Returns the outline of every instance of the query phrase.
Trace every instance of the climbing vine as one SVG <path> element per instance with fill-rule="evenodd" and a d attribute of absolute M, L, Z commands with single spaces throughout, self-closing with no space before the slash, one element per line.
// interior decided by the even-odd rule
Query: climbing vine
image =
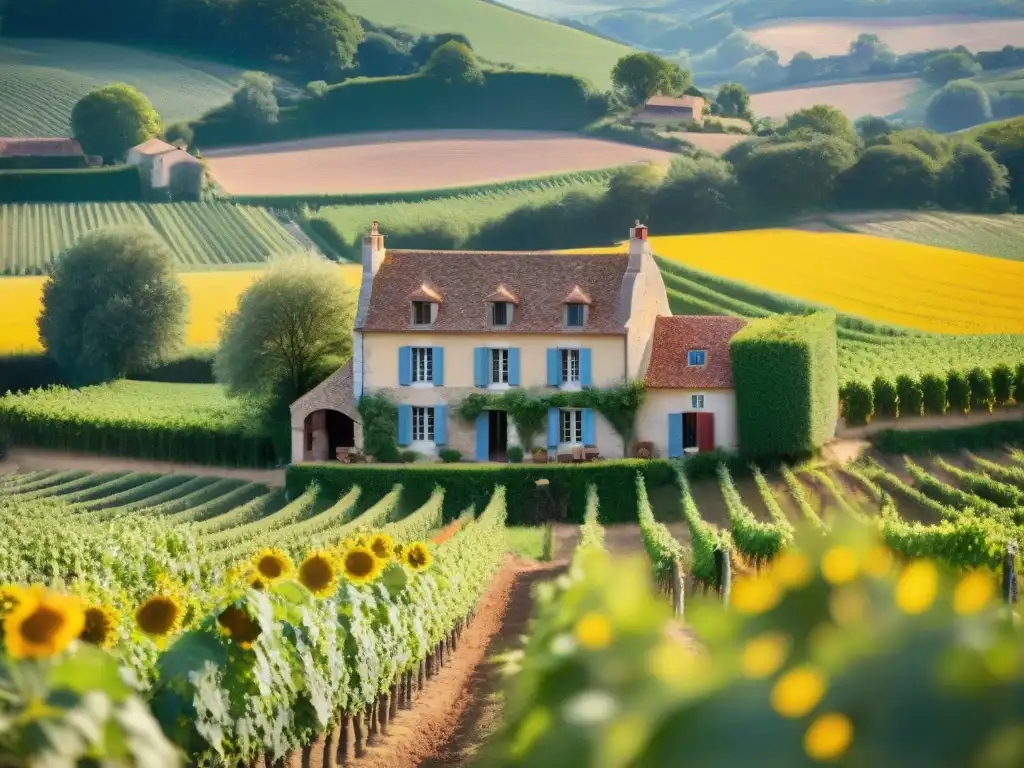
<path fill-rule="evenodd" d="M 455 413 L 463 420 L 471 422 L 487 410 L 501 410 L 506 412 L 515 425 L 524 449 L 531 450 L 537 435 L 543 431 L 548 408 L 590 408 L 601 414 L 612 426 L 628 448 L 634 439 L 636 416 L 643 403 L 644 389 L 640 381 L 632 381 L 622 386 L 609 389 L 586 389 L 568 392 L 540 393 L 523 390 L 513 390 L 501 393 L 473 393 L 464 398 L 455 409 Z"/>
<path fill-rule="evenodd" d="M 363 395 L 359 401 L 358 408 L 363 424 L 363 435 L 364 453 L 382 462 L 396 462 L 400 458 L 396 438 L 398 431 L 398 410 L 395 404 L 382 393 L 370 395 Z"/>

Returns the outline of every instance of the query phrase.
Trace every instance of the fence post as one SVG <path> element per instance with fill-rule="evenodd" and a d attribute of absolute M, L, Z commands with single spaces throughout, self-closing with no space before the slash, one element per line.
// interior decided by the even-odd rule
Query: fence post
<path fill-rule="evenodd" d="M 721 599 L 724 604 L 728 605 L 730 599 L 731 583 L 731 567 L 729 555 L 729 551 L 719 543 L 714 551 L 716 574 L 719 592 Z"/>
<path fill-rule="evenodd" d="M 671 566 L 670 577 L 670 592 L 672 599 L 672 603 L 673 613 L 676 618 L 682 619 L 684 612 L 684 588 L 685 584 L 682 572 L 681 564 L 677 561 L 673 561 Z"/>
<path fill-rule="evenodd" d="M 1011 606 L 1018 602 L 1019 597 L 1015 559 L 1018 551 L 1018 547 L 1017 542 L 1013 541 L 1007 545 L 1006 553 L 1004 554 L 1002 572 L 1002 593 L 1004 601 Z"/>

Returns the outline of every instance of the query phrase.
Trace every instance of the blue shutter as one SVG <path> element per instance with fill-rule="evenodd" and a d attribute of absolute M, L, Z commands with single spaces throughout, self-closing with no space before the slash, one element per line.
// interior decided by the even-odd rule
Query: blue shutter
<path fill-rule="evenodd" d="M 552 449 L 558 448 L 559 440 L 559 408 L 548 408 L 548 447 Z"/>
<path fill-rule="evenodd" d="M 401 446 L 407 446 L 411 444 L 412 440 L 412 407 L 408 405 L 399 405 L 398 410 L 398 444 Z"/>
<path fill-rule="evenodd" d="M 509 384 L 512 386 L 520 386 L 520 348 L 509 348 Z"/>
<path fill-rule="evenodd" d="M 588 348 L 582 348 L 580 351 L 580 382 L 582 387 L 590 387 L 592 384 L 591 359 L 591 350 Z"/>
<path fill-rule="evenodd" d="M 486 387 L 488 384 L 488 354 L 489 350 L 486 348 L 475 348 L 474 353 L 474 382 L 476 387 Z"/>
<path fill-rule="evenodd" d="M 584 446 L 596 446 L 595 425 L 595 415 L 593 409 L 587 408 L 582 410 L 582 436 Z"/>
<path fill-rule="evenodd" d="M 681 458 L 683 455 L 683 414 L 668 414 L 668 452 L 669 458 Z"/>
<path fill-rule="evenodd" d="M 402 386 L 407 386 L 411 384 L 412 376 L 412 364 L 411 347 L 407 346 L 401 346 L 398 351 L 398 368 L 399 384 Z"/>
<path fill-rule="evenodd" d="M 436 386 L 444 386 L 444 347 L 433 347 L 433 384 Z"/>
<path fill-rule="evenodd" d="M 478 416 L 476 422 L 476 457 L 477 461 L 485 462 L 489 460 L 489 413 L 485 411 Z"/>
<path fill-rule="evenodd" d="M 434 411 L 434 431 L 435 435 L 434 440 L 435 444 L 442 446 L 447 444 L 447 417 L 448 415 L 446 406 L 435 406 Z"/>
<path fill-rule="evenodd" d="M 560 386 L 562 373 L 561 366 L 560 351 L 556 348 L 551 348 L 547 350 L 547 382 L 548 386 L 556 387 Z"/>

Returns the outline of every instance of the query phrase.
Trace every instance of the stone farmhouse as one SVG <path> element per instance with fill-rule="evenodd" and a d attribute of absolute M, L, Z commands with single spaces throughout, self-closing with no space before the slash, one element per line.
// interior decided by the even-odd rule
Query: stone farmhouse
<path fill-rule="evenodd" d="M 333 460 L 342 448 L 362 449 L 362 431 L 357 404 L 364 394 L 383 393 L 398 406 L 398 444 L 430 458 L 446 447 L 459 450 L 466 460 L 504 461 L 509 447 L 520 444 L 515 425 L 502 410 L 487 410 L 469 424 L 454 414 L 456 405 L 472 392 L 502 392 L 517 388 L 543 393 L 613 388 L 638 379 L 645 384 L 645 399 L 636 419 L 636 442 L 651 444 L 655 456 L 680 457 L 685 453 L 737 447 L 736 403 L 728 341 L 745 323 L 734 317 L 672 317 L 666 290 L 649 244 L 647 228 L 638 223 L 631 231 L 628 254 L 558 254 L 547 252 L 451 252 L 386 250 L 376 222 L 363 241 L 362 280 L 354 329 L 354 353 L 350 362 L 291 406 L 293 462 Z M 537 439 L 553 458 L 622 458 L 630 449 L 603 416 L 592 408 L 549 408 L 545 434 Z"/>
<path fill-rule="evenodd" d="M 634 119 L 640 122 L 661 125 L 695 122 L 702 123 L 704 119 L 705 100 L 701 97 L 687 95 L 680 97 L 654 96 L 646 101 L 635 114 Z"/>
<path fill-rule="evenodd" d="M 187 153 L 183 148 L 166 143 L 160 139 L 152 138 L 130 149 L 127 154 L 126 164 L 138 167 L 144 184 L 154 195 L 166 195 L 176 200 L 199 200 L 206 168 L 201 161 Z"/>

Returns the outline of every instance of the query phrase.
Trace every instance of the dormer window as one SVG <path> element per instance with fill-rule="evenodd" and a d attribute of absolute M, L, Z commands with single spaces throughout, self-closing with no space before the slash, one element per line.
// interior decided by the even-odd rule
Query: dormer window
<path fill-rule="evenodd" d="M 704 367 L 706 364 L 706 350 L 688 350 L 688 358 L 687 365 L 690 367 Z"/>
<path fill-rule="evenodd" d="M 434 307 L 437 305 L 432 302 L 420 301 L 413 301 L 413 316 L 412 321 L 413 325 L 422 326 L 428 326 L 433 324 L 434 320 Z"/>
<path fill-rule="evenodd" d="M 586 305 L 582 304 L 566 304 L 566 327 L 583 327 L 585 323 L 585 315 Z"/>
<path fill-rule="evenodd" d="M 491 306 L 491 324 L 496 327 L 504 327 L 510 324 L 512 316 L 512 304 L 508 302 L 494 302 Z"/>

